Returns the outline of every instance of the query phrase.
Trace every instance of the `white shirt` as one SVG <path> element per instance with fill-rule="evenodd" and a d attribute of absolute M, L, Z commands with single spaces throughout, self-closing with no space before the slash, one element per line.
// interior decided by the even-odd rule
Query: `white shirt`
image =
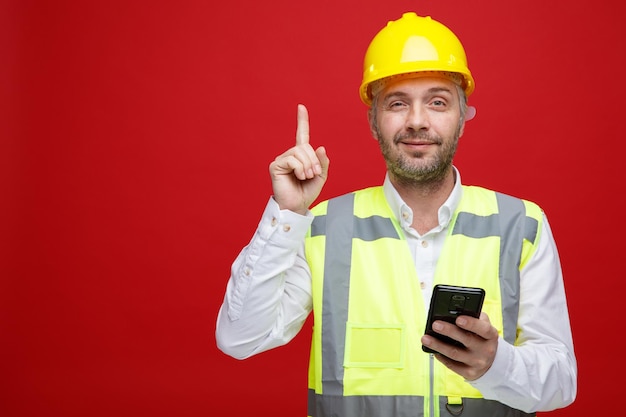
<path fill-rule="evenodd" d="M 310 212 L 303 216 L 287 210 L 280 210 L 276 202 L 270 197 L 253 238 L 233 262 L 224 300 L 217 317 L 216 338 L 218 346 L 225 354 L 242 359 L 290 342 L 299 332 L 312 309 L 311 274 L 304 255 L 304 238 L 314 217 Z M 487 399 L 495 400 L 526 412 L 547 411 L 569 405 L 575 399 L 577 387 L 577 370 L 559 256 L 547 219 L 544 214 L 544 224 L 536 251 L 520 274 L 520 307 L 518 325 L 520 330 L 516 347 L 500 339 L 495 359 L 490 369 L 477 380 L 469 381 Z M 383 186 L 385 195 L 392 209 L 400 221 L 415 261 L 416 271 L 421 283 L 425 305 L 429 305 L 435 266 L 443 245 L 450 219 L 462 196 L 461 178 L 455 167 L 456 181 L 453 191 L 438 211 L 439 225 L 421 236 L 411 226 L 413 214 L 386 177 Z"/>

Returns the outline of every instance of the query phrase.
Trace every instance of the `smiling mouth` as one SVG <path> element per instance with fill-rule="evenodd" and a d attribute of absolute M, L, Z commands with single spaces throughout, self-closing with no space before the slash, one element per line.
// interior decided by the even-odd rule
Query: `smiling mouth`
<path fill-rule="evenodd" d="M 412 147 L 416 147 L 421 148 L 436 145 L 438 144 L 436 142 L 428 141 L 416 141 L 418 142 L 402 140 L 398 143 L 405 146 Z"/>
<path fill-rule="evenodd" d="M 403 144 L 407 146 L 420 146 L 437 145 L 441 144 L 441 141 L 434 137 L 430 137 L 429 135 L 416 133 L 407 133 L 396 136 L 394 141 L 397 145 L 399 144 Z"/>

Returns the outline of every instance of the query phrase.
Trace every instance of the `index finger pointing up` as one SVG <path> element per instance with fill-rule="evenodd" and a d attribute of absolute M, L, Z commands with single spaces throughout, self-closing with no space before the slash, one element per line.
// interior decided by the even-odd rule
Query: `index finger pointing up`
<path fill-rule="evenodd" d="M 305 144 L 309 144 L 309 120 L 307 108 L 302 104 L 298 104 L 297 113 L 297 120 L 296 141 L 296 145 Z"/>

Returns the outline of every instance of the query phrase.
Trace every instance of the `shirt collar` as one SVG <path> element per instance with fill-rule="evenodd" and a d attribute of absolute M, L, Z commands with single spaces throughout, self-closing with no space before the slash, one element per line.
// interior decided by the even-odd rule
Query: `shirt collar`
<path fill-rule="evenodd" d="M 400 222 L 402 228 L 408 230 L 413 222 L 413 214 L 411 209 L 402 199 L 399 194 L 390 181 L 388 172 L 386 173 L 383 188 L 384 194 L 388 203 L 396 217 Z M 460 173 L 457 168 L 453 166 L 455 177 L 455 183 L 453 189 L 448 197 L 438 211 L 439 230 L 448 226 L 454 212 L 458 206 L 463 192 Z"/>

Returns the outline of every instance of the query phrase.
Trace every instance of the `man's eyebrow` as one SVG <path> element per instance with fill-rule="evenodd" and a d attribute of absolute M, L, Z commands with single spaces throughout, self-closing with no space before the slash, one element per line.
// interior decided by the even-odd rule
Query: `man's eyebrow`
<path fill-rule="evenodd" d="M 445 86 L 435 86 L 437 87 L 432 87 L 427 90 L 427 94 L 431 95 L 435 94 L 446 93 L 453 95 L 453 90 Z M 401 90 L 396 91 L 391 91 L 383 96 L 383 101 L 388 101 L 389 99 L 409 97 L 409 94 Z"/>
<path fill-rule="evenodd" d="M 446 93 L 453 94 L 451 89 L 447 87 L 433 87 L 429 89 L 428 92 L 432 94 L 444 92 Z"/>
<path fill-rule="evenodd" d="M 404 97 L 408 96 L 408 94 L 401 90 L 393 91 L 393 90 L 384 95 L 384 99 L 387 99 L 391 97 Z"/>

